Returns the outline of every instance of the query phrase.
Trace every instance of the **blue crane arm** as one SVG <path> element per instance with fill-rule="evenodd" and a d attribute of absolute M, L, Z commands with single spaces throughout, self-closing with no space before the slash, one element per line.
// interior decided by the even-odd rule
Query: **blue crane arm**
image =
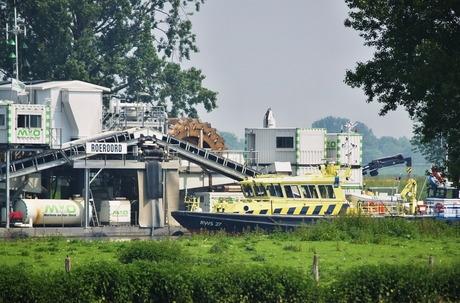
<path fill-rule="evenodd" d="M 370 176 L 377 176 L 378 174 L 378 169 L 390 166 L 402 164 L 406 163 L 406 167 L 411 167 L 412 165 L 412 161 L 411 157 L 406 157 L 406 158 L 401 154 L 396 154 L 396 155 L 384 157 L 372 160 L 372 161 L 362 167 L 362 174 L 365 175 L 369 172 Z"/>

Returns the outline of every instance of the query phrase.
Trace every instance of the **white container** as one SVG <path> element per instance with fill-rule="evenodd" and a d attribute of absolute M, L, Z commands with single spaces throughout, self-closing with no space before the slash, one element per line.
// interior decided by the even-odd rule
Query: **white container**
<path fill-rule="evenodd" d="M 342 165 L 346 164 L 357 165 L 362 165 L 362 134 L 356 133 L 341 133 L 337 134 L 327 134 L 327 147 L 326 158 L 331 159 L 335 159 L 337 163 Z"/>
<path fill-rule="evenodd" d="M 246 144 L 245 151 L 248 152 L 248 157 L 255 157 L 258 161 L 260 165 L 265 166 L 269 165 L 274 162 L 290 162 L 293 166 L 319 164 L 323 163 L 322 159 L 325 157 L 326 143 L 326 129 L 322 128 L 245 128 L 245 140 Z M 255 151 L 258 153 L 251 154 L 251 151 Z"/>
<path fill-rule="evenodd" d="M 26 144 L 49 145 L 50 141 L 50 105 L 28 104 L 15 104 L 7 102 L 0 102 L 0 143 L 17 144 Z"/>
<path fill-rule="evenodd" d="M 102 224 L 117 225 L 129 225 L 131 221 L 131 204 L 129 200 L 102 200 L 101 203 L 100 220 Z"/>
<path fill-rule="evenodd" d="M 80 197 L 73 200 L 34 199 L 21 199 L 16 201 L 13 208 L 14 210 L 22 213 L 24 222 L 27 223 L 31 219 L 33 223 L 33 226 L 82 226 L 84 222 L 84 200 Z M 90 205 L 90 215 L 92 210 Z"/>

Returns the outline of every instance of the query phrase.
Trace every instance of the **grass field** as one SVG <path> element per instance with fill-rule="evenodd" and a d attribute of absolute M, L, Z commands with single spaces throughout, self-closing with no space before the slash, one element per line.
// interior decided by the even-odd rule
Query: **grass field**
<path fill-rule="evenodd" d="M 324 282 L 332 281 L 339 272 L 358 266 L 372 264 L 428 264 L 430 256 L 434 256 L 435 263 L 446 267 L 460 258 L 460 236 L 457 228 L 447 227 L 431 221 L 421 229 L 412 222 L 397 222 L 393 221 L 376 223 L 364 221 L 354 223 L 347 222 L 321 224 L 315 227 L 306 227 L 295 233 L 266 235 L 256 232 L 241 236 L 228 236 L 224 234 L 210 235 L 201 234 L 173 239 L 165 238 L 162 242 L 174 241 L 177 253 L 185 254 L 191 256 L 191 266 L 217 266 L 221 264 L 247 264 L 256 266 L 273 265 L 302 269 L 308 274 L 313 274 L 313 259 L 315 254 L 319 256 L 320 278 Z M 58 270 L 64 271 L 64 261 L 67 254 L 72 260 L 72 268 L 100 261 L 114 262 L 121 265 L 118 259 L 119 252 L 141 241 L 111 241 L 107 238 L 94 241 L 70 239 L 59 237 L 7 240 L 2 242 L 0 248 L 0 264 L 21 267 L 37 273 Z"/>

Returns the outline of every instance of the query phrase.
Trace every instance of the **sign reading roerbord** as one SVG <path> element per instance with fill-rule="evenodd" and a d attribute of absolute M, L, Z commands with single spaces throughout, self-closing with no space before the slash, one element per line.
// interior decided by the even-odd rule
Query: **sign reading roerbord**
<path fill-rule="evenodd" d="M 94 142 L 87 142 L 86 145 L 86 153 L 110 154 L 127 154 L 127 143 L 116 143 Z"/>

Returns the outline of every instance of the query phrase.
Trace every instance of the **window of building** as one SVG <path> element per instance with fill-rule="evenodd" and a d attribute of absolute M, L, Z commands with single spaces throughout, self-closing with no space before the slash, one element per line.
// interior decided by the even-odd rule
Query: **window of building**
<path fill-rule="evenodd" d="M 7 115 L 3 114 L 0 114 L 0 126 L 4 126 L 6 125 L 6 121 L 5 116 Z"/>
<path fill-rule="evenodd" d="M 41 128 L 41 115 L 21 115 L 21 114 L 17 116 L 17 127 L 20 128 Z"/>
<path fill-rule="evenodd" d="M 276 148 L 294 148 L 294 138 L 292 137 L 276 137 Z"/>

